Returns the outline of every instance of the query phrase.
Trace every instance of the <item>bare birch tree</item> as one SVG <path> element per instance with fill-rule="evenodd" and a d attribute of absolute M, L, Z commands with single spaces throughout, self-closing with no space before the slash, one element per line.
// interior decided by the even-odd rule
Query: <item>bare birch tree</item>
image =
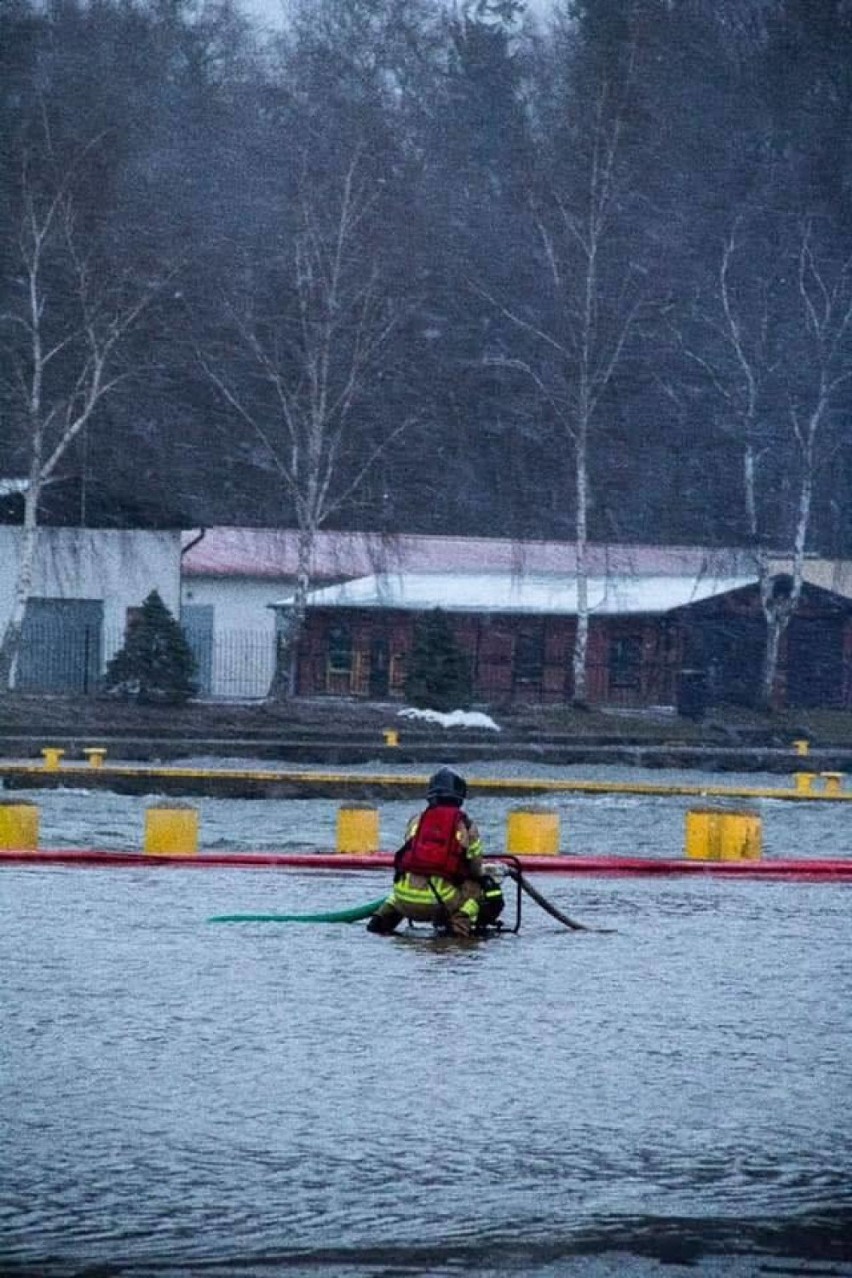
<path fill-rule="evenodd" d="M 689 357 L 705 371 L 724 406 L 723 428 L 741 451 L 743 512 L 756 570 L 766 634 L 757 703 L 766 710 L 772 707 L 782 638 L 799 606 L 811 534 L 815 486 L 827 446 L 827 436 L 838 391 L 852 378 L 852 260 L 834 262 L 816 245 L 813 219 L 805 218 L 799 225 L 794 242 L 776 265 L 777 275 L 767 280 L 763 263 L 737 221 L 723 244 L 712 308 L 702 309 L 702 320 L 714 337 L 703 348 L 688 349 Z M 785 461 L 791 494 L 787 508 L 779 508 L 778 461 Z M 775 569 L 779 555 L 790 559 L 790 588 L 780 588 Z"/>
<path fill-rule="evenodd" d="M 542 321 L 492 296 L 491 300 L 524 338 L 528 354 L 489 361 L 525 372 L 537 390 L 543 417 L 555 421 L 557 455 L 567 447 L 572 460 L 577 592 L 577 617 L 572 659 L 573 701 L 578 706 L 586 705 L 589 625 L 589 515 L 592 502 L 590 462 L 596 431 L 603 414 L 605 396 L 610 391 L 632 333 L 642 300 L 643 270 L 629 256 L 605 263 L 623 211 L 622 155 L 624 102 L 615 97 L 608 83 L 600 83 L 585 145 L 581 183 L 570 192 L 551 187 L 545 199 L 532 204 L 530 213 L 542 265 Z"/>
<path fill-rule="evenodd" d="M 0 687 L 12 686 L 27 602 L 32 592 L 39 534 L 40 497 L 72 443 L 85 432 L 96 412 L 127 373 L 117 363 L 120 346 L 157 289 L 150 281 L 140 284 L 99 257 L 88 231 L 83 228 L 87 210 L 81 194 L 88 160 L 102 144 L 103 136 L 95 137 L 65 164 L 55 155 L 47 121 L 42 128 L 43 148 L 24 152 L 19 195 L 20 211 L 16 240 L 4 254 L 14 275 L 11 302 L 0 318 L 9 401 L 23 441 L 26 468 L 22 535 L 12 607 L 0 644 Z"/>
<path fill-rule="evenodd" d="M 304 622 L 316 535 L 331 516 L 355 494 L 382 453 L 411 423 L 408 417 L 376 439 L 353 440 L 354 415 L 396 324 L 396 314 L 369 243 L 368 223 L 375 211 L 379 191 L 363 171 L 363 153 L 356 152 L 340 175 L 336 189 L 328 190 L 303 173 L 297 200 L 296 228 L 290 253 L 275 262 L 288 286 L 289 307 L 261 315 L 251 297 L 242 307 L 229 303 L 232 332 L 242 355 L 248 355 L 250 374 L 242 376 L 234 347 L 216 357 L 208 350 L 198 352 L 204 369 L 226 403 L 255 437 L 278 477 L 295 514 L 297 530 L 296 579 L 289 608 L 280 619 L 275 670 L 268 695 L 275 699 L 290 695 L 294 689 L 296 645 Z"/>

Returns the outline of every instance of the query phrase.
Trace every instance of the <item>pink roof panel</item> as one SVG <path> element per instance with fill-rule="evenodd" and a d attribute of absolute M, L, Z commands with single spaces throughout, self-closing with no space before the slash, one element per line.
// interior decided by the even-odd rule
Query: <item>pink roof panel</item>
<path fill-rule="evenodd" d="M 339 581 L 376 574 L 399 572 L 502 572 L 522 576 L 532 573 L 570 573 L 576 570 L 575 543 L 410 535 L 392 537 L 366 533 L 321 532 L 316 536 L 311 575 L 314 583 Z M 284 582 L 295 577 L 297 561 L 297 532 L 289 530 L 215 527 L 205 530 L 199 541 L 197 531 L 184 533 L 184 576 L 266 578 Z M 753 572 L 753 563 L 746 551 L 669 546 L 596 545 L 588 549 L 590 574 L 724 575 Z"/>

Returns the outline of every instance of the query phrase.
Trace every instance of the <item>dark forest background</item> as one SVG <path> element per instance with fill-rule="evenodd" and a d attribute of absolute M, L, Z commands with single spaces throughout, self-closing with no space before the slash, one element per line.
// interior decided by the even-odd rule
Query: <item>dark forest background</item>
<path fill-rule="evenodd" d="M 187 0 L 0 0 L 0 314 L 2 318 L 0 476 L 27 475 L 28 422 L 20 387 L 31 369 L 32 333 L 23 320 L 33 228 L 57 190 L 67 194 L 62 232 L 43 241 L 45 381 L 75 378 L 74 347 L 80 328 L 141 297 L 145 303 L 115 350 L 115 384 L 62 458 L 43 494 L 45 515 L 83 523 L 295 525 L 297 496 L 281 475 L 294 386 L 314 412 L 323 387 L 337 397 L 333 464 L 334 498 L 322 507 L 326 527 L 574 539 L 576 448 L 588 447 L 591 539 L 740 545 L 755 537 L 784 549 L 801 526 L 802 475 L 809 476 L 808 548 L 833 557 L 852 553 L 850 409 L 852 362 L 852 4 L 828 0 L 582 0 L 534 20 L 513 0 L 444 6 L 434 0 L 319 0 L 295 5 L 287 30 L 263 35 L 227 1 L 199 5 Z M 322 381 L 322 360 L 336 361 L 338 377 Z"/>

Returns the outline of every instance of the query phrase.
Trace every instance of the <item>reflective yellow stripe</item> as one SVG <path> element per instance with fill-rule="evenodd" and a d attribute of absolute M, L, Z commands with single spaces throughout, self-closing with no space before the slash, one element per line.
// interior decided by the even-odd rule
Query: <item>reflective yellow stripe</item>
<path fill-rule="evenodd" d="M 456 895 L 457 889 L 449 881 L 433 875 L 431 881 L 434 886 L 434 893 L 427 883 L 423 888 L 411 885 L 410 876 L 406 874 L 394 886 L 394 898 L 402 904 L 423 905 L 430 906 L 435 904 L 435 892 L 443 902 L 450 900 Z"/>

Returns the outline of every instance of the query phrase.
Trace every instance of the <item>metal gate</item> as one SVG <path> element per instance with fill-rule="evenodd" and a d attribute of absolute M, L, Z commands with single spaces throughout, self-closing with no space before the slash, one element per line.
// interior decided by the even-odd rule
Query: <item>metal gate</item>
<path fill-rule="evenodd" d="M 189 645 L 196 661 L 196 680 L 200 694 L 209 696 L 212 692 L 214 635 L 214 605 L 183 605 L 181 609 L 180 620 Z"/>
<path fill-rule="evenodd" d="M 31 597 L 26 604 L 15 681 L 16 688 L 23 691 L 66 693 L 89 693 L 98 686 L 102 670 L 103 628 L 103 602 L 99 600 Z"/>

